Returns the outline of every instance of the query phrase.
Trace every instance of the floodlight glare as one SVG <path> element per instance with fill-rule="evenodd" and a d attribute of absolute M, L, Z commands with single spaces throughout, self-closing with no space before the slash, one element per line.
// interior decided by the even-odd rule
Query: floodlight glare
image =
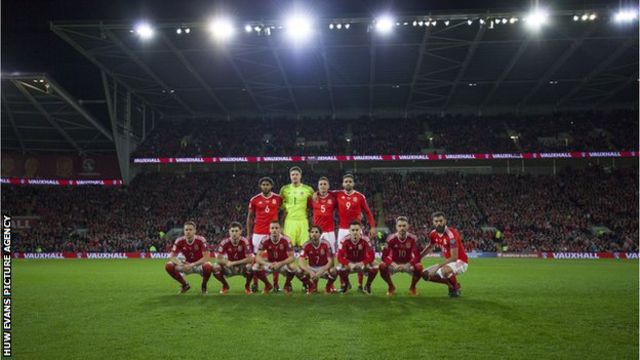
<path fill-rule="evenodd" d="M 392 31 L 394 22 L 392 18 L 388 15 L 386 15 L 376 18 L 375 27 L 377 31 L 383 34 L 389 33 Z"/>
<path fill-rule="evenodd" d="M 348 23 L 344 25 L 345 29 L 349 29 L 350 28 L 350 24 Z"/>
<path fill-rule="evenodd" d="M 178 35 L 182 34 L 182 30 L 183 29 L 179 28 L 177 30 L 176 28 L 176 32 Z"/>
<path fill-rule="evenodd" d="M 232 23 L 229 19 L 225 18 L 215 18 L 210 21 L 208 25 L 208 29 L 212 37 L 216 40 L 221 41 L 225 41 L 229 39 L 234 35 L 235 31 L 234 27 Z"/>
<path fill-rule="evenodd" d="M 616 13 L 614 17 L 614 21 L 618 23 L 625 23 L 633 21 L 633 20 L 637 19 L 638 14 L 637 10 L 629 9 L 621 9 Z"/>
<path fill-rule="evenodd" d="M 135 29 L 135 33 L 143 40 L 147 40 L 153 37 L 154 33 L 154 29 L 152 28 L 150 24 L 144 22 L 136 25 Z"/>
<path fill-rule="evenodd" d="M 588 14 L 584 14 L 581 16 L 581 20 L 584 21 L 586 21 L 587 20 L 589 15 Z"/>
<path fill-rule="evenodd" d="M 547 24 L 549 16 L 547 10 L 540 8 L 536 8 L 529 13 L 526 18 L 526 25 L 529 29 L 533 31 L 537 31 L 543 26 Z"/>
<path fill-rule="evenodd" d="M 248 24 L 246 24 L 244 30 L 245 28 L 245 32 L 249 33 L 253 31 L 252 26 Z"/>
<path fill-rule="evenodd" d="M 312 25 L 313 23 L 310 17 L 304 14 L 300 13 L 296 13 L 287 17 L 287 19 L 285 22 L 285 26 L 287 37 L 291 40 L 295 42 L 302 42 L 308 39 L 312 35 L 313 27 Z"/>

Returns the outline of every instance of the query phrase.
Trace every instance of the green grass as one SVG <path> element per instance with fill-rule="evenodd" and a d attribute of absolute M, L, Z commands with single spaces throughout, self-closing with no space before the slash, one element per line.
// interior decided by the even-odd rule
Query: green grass
<path fill-rule="evenodd" d="M 171 358 L 192 359 L 401 359 L 435 358 L 466 359 L 568 358 L 581 359 L 638 359 L 638 261 L 590 260 L 561 261 L 530 259 L 480 259 L 471 261 L 468 273 L 460 277 L 464 296 L 458 299 L 449 299 L 445 286 L 420 281 L 418 298 L 406 295 L 409 277 L 403 274 L 393 277 L 400 291 L 393 299 L 385 296 L 386 287 L 379 277 L 374 283 L 374 295 L 368 296 L 354 292 L 346 295 L 322 295 L 306 296 L 300 293 L 300 283 L 295 279 L 296 292 L 291 297 L 280 294 L 246 296 L 242 293 L 241 278 L 233 277 L 230 294 L 218 296 L 219 283 L 212 277 L 209 296 L 199 295 L 199 276 L 188 277 L 193 287 L 189 293 L 177 296 L 178 284 L 166 274 L 162 260 L 14 260 L 13 313 L 14 358 L 45 359 L 167 359 Z"/>

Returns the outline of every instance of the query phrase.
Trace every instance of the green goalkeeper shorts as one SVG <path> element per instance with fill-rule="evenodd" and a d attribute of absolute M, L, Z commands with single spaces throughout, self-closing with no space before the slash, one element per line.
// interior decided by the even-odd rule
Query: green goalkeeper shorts
<path fill-rule="evenodd" d="M 308 238 L 309 225 L 307 220 L 291 220 L 285 219 L 284 230 L 283 229 L 284 234 L 290 239 L 293 246 L 301 246 Z"/>

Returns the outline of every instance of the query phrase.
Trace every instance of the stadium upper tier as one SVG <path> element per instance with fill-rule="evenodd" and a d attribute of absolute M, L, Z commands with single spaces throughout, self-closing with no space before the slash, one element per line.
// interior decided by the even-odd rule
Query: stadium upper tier
<path fill-rule="evenodd" d="M 461 231 L 467 249 L 494 251 L 507 247 L 508 251 L 638 251 L 638 167 L 607 172 L 595 166 L 580 170 L 566 168 L 555 176 L 511 175 L 502 174 L 480 175 L 410 173 L 405 175 L 390 173 L 356 174 L 356 188 L 366 195 L 380 229 L 394 229 L 394 218 L 402 214 L 409 217 L 413 231 L 423 237 L 430 224 L 430 213 L 442 209 L 448 216 L 449 222 Z M 116 188 L 90 187 L 67 188 L 55 187 L 2 186 L 3 213 L 11 209 L 12 217 L 30 216 L 31 229 L 20 232 L 14 240 L 15 250 L 33 252 L 39 248 L 43 251 L 146 251 L 152 244 L 161 250 L 170 246 L 172 238 L 160 235 L 182 225 L 185 220 L 194 219 L 198 224 L 198 231 L 214 243 L 225 237 L 226 228 L 231 221 L 245 222 L 248 200 L 259 191 L 256 181 L 267 174 L 275 179 L 275 191 L 288 182 L 285 167 L 275 173 L 236 173 L 226 172 L 192 173 L 180 176 L 172 174 L 151 173 L 138 175 L 129 186 Z M 328 173 L 305 172 L 303 182 L 314 186 L 319 176 L 328 176 L 334 189 L 340 186 L 341 173 L 334 169 Z"/>
<path fill-rule="evenodd" d="M 285 119 L 217 121 L 208 122 L 195 120 L 169 124 L 157 128 L 134 152 L 133 157 L 246 156 L 348 155 L 412 154 L 429 153 L 482 153 L 572 151 L 617 151 L 638 149 L 638 131 L 637 112 L 633 110 L 619 110 L 605 113 L 583 112 L 521 117 L 512 115 L 486 117 L 478 116 L 427 116 L 417 119 L 312 119 L 290 120 Z"/>

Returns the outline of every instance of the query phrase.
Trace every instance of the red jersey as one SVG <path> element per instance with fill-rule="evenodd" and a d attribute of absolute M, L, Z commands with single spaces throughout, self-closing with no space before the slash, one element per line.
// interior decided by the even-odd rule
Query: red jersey
<path fill-rule="evenodd" d="M 332 232 L 335 230 L 334 215 L 334 211 L 337 205 L 336 199 L 334 195 L 329 193 L 323 197 L 318 196 L 318 199 L 314 202 L 312 198 L 309 198 L 309 205 L 313 210 L 313 224 L 320 226 L 323 232 Z"/>
<path fill-rule="evenodd" d="M 300 258 L 307 258 L 308 260 L 309 266 L 317 267 L 324 266 L 329 263 L 331 258 L 333 257 L 333 253 L 331 249 L 331 245 L 326 240 L 320 240 L 319 244 L 316 248 L 313 244 L 312 241 L 308 241 L 303 245 L 301 255 L 300 253 Z"/>
<path fill-rule="evenodd" d="M 343 239 L 338 254 L 338 261 L 345 266 L 351 263 L 363 262 L 364 264 L 368 264 L 372 263 L 375 257 L 373 250 L 369 244 L 369 239 L 364 236 L 355 244 L 352 242 L 350 234 Z"/>
<path fill-rule="evenodd" d="M 348 229 L 352 221 L 361 221 L 362 213 L 364 212 L 367 218 L 368 223 L 371 228 L 375 227 L 375 224 L 372 213 L 366 201 L 366 197 L 358 191 L 353 191 L 350 195 L 344 190 L 339 191 L 334 191 L 333 194 L 336 198 L 338 204 L 339 224 L 339 229 Z"/>
<path fill-rule="evenodd" d="M 276 262 L 285 260 L 289 257 L 288 252 L 293 251 L 291 244 L 290 239 L 285 236 L 281 235 L 278 242 L 274 243 L 269 236 L 265 236 L 260 242 L 258 248 L 258 252 L 267 252 L 267 262 Z"/>
<path fill-rule="evenodd" d="M 249 213 L 255 213 L 255 221 L 253 231 L 254 234 L 265 235 L 269 234 L 269 226 L 272 221 L 278 221 L 278 211 L 282 203 L 282 199 L 279 194 L 271 193 L 267 198 L 261 193 L 251 198 L 249 205 Z"/>
<path fill-rule="evenodd" d="M 241 237 L 235 246 L 230 238 L 226 238 L 222 240 L 218 247 L 216 251 L 219 255 L 225 255 L 229 261 L 236 261 L 244 259 L 252 255 L 252 251 L 250 243 L 245 237 Z"/>
<path fill-rule="evenodd" d="M 193 240 L 190 244 L 187 240 L 185 236 L 179 237 L 175 242 L 171 250 L 172 253 L 177 254 L 181 253 L 185 256 L 186 262 L 191 263 L 195 262 L 201 259 L 208 250 L 208 246 L 205 238 L 199 235 L 195 235 Z"/>
<path fill-rule="evenodd" d="M 466 263 L 468 262 L 468 259 L 462 243 L 460 234 L 455 228 L 449 227 L 445 227 L 445 230 L 443 234 L 439 234 L 436 230 L 432 230 L 429 235 L 430 241 L 435 244 L 439 246 L 442 250 L 445 258 L 450 258 L 451 247 L 454 246 L 457 248 L 458 255 L 458 259 Z"/>
<path fill-rule="evenodd" d="M 417 237 L 413 234 L 407 232 L 405 240 L 401 240 L 397 232 L 389 235 L 386 240 L 386 244 L 382 258 L 383 262 L 389 265 L 394 262 L 398 264 L 404 264 L 408 263 L 415 264 L 420 261 L 420 255 L 417 249 Z"/>

